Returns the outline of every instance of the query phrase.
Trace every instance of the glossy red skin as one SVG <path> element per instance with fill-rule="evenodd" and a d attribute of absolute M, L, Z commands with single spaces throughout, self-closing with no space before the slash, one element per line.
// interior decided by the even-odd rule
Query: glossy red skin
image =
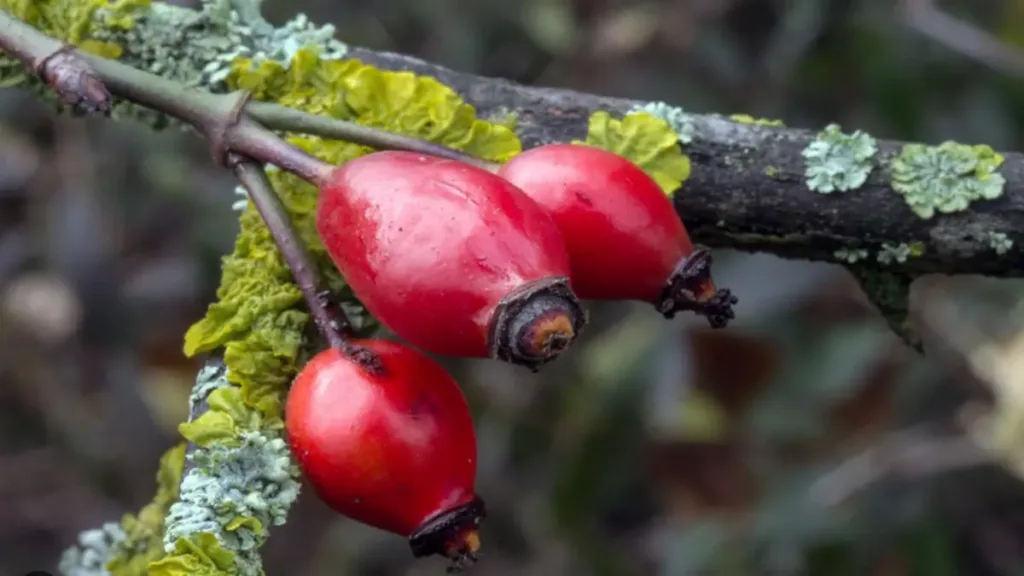
<path fill-rule="evenodd" d="M 693 245 L 670 200 L 656 182 L 635 164 L 616 154 L 595 147 L 567 144 L 551 144 L 524 151 L 502 166 L 497 173 L 521 189 L 553 216 L 561 231 L 570 256 L 572 272 L 571 283 L 574 291 L 580 298 L 600 300 L 639 300 L 651 302 L 658 300 L 666 282 L 682 259 L 693 252 Z"/>
<path fill-rule="evenodd" d="M 432 359 L 403 344 L 381 340 L 367 340 L 358 343 L 379 354 L 387 374 L 380 376 L 371 375 L 333 348 L 317 354 L 294 380 L 286 406 L 286 429 L 288 441 L 302 471 L 321 499 L 339 513 L 374 527 L 407 536 L 434 515 L 473 500 L 477 451 L 473 424 L 465 398 L 453 378 Z"/>
<path fill-rule="evenodd" d="M 550 216 L 508 181 L 480 168 L 450 160 L 403 151 L 382 151 L 352 160 L 335 169 L 328 184 L 322 186 L 316 226 L 330 256 L 359 299 L 374 316 L 401 337 L 419 347 L 438 354 L 471 357 L 488 357 L 488 328 L 498 302 L 512 291 L 528 282 L 552 276 L 569 277 L 569 261 L 560 232 Z"/>

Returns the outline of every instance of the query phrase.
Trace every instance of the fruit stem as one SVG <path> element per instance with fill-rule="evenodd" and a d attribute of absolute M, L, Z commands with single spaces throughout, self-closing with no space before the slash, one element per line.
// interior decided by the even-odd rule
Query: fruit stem
<path fill-rule="evenodd" d="M 318 330 L 330 346 L 365 364 L 373 359 L 367 357 L 368 351 L 354 345 L 350 340 L 352 327 L 350 320 L 325 287 L 323 280 L 305 245 L 300 241 L 283 204 L 273 189 L 262 165 L 232 153 L 228 160 L 241 184 L 245 187 L 257 210 L 264 221 L 303 295 Z"/>
<path fill-rule="evenodd" d="M 402 150 L 450 159 L 479 167 L 494 172 L 499 165 L 470 155 L 455 149 L 429 141 L 402 135 L 340 119 L 313 114 L 268 102 L 250 102 L 245 109 L 250 116 L 264 125 L 276 130 L 308 134 L 330 139 L 341 140 L 382 150 Z"/>

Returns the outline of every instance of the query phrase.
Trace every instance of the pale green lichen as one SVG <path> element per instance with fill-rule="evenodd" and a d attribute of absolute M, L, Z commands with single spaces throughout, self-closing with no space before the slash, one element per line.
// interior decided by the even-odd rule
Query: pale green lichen
<path fill-rule="evenodd" d="M 679 107 L 672 106 L 664 102 L 657 101 L 634 105 L 628 113 L 645 112 L 666 121 L 679 136 L 680 142 L 684 144 L 691 143 L 696 134 L 696 128 L 692 116 Z"/>
<path fill-rule="evenodd" d="M 972 201 L 996 199 L 1001 196 L 1006 179 L 996 171 L 1005 159 L 986 144 L 971 146 L 948 141 L 936 146 L 928 146 L 921 144 L 906 144 L 892 163 L 891 168 L 893 189 L 904 196 L 907 205 L 919 216 L 925 219 L 933 217 L 937 213 L 951 213 L 965 210 Z"/>
<path fill-rule="evenodd" d="M 877 261 L 882 264 L 901 263 L 905 262 L 911 254 L 911 248 L 905 244 L 894 245 L 886 243 L 882 245 L 881 249 L 877 255 Z"/>
<path fill-rule="evenodd" d="M 207 363 L 198 373 L 196 377 L 195 383 L 189 397 L 189 404 L 190 414 L 196 414 L 199 410 L 199 406 L 203 401 L 204 403 L 214 390 L 229 385 L 224 377 L 225 373 L 224 367 L 219 364 Z"/>
<path fill-rule="evenodd" d="M 240 445 L 234 446 L 217 443 L 189 454 L 188 462 L 193 466 L 182 481 L 179 501 L 172 505 L 168 514 L 164 539 L 165 552 L 174 553 L 178 539 L 188 539 L 199 533 L 213 534 L 224 549 L 234 551 L 239 574 L 260 574 L 259 548 L 265 538 L 265 528 L 285 523 L 288 510 L 298 495 L 300 485 L 295 479 L 298 471 L 291 459 L 288 447 L 283 438 L 257 432 L 242 432 L 238 438 Z"/>
<path fill-rule="evenodd" d="M 301 14 L 279 27 L 275 27 L 261 17 L 258 10 L 260 0 L 204 0 L 199 11 L 160 2 L 156 2 L 134 13 L 135 26 L 120 28 L 107 26 L 97 27 L 92 36 L 98 41 L 124 47 L 118 58 L 127 64 L 174 80 L 183 84 L 215 92 L 227 92 L 226 80 L 236 59 L 245 58 L 286 63 L 303 47 L 316 46 L 324 59 L 340 59 L 347 53 L 347 47 L 333 38 L 336 29 L 330 25 L 315 27 Z M 122 102 L 113 111 L 114 117 L 131 118 L 159 127 L 171 122 L 164 115 Z"/>
<path fill-rule="evenodd" d="M 332 25 L 315 26 L 301 13 L 278 28 L 270 24 L 259 13 L 260 0 L 203 0 L 200 12 L 162 3 L 154 3 L 149 10 L 137 16 L 140 24 L 121 34 L 109 34 L 109 39 L 126 47 L 121 59 L 130 64 L 193 86 L 202 86 L 211 91 L 227 90 L 226 80 L 236 59 L 241 58 L 289 63 L 300 48 L 317 46 L 323 59 L 341 59 L 348 51 L 346 46 L 334 39 L 335 29 Z"/>
<path fill-rule="evenodd" d="M 903 243 L 896 245 L 884 242 L 877 256 L 877 261 L 882 264 L 903 263 L 909 258 L 921 256 L 925 250 L 925 245 L 920 242 L 913 242 L 909 244 Z"/>
<path fill-rule="evenodd" d="M 995 251 L 999 255 L 1005 254 L 1011 250 L 1015 243 L 1004 233 L 998 232 L 989 232 L 987 238 L 989 247 Z"/>
<path fill-rule="evenodd" d="M 733 121 L 743 124 L 770 127 L 784 127 L 785 125 L 782 120 L 776 119 L 756 118 L 747 114 L 731 114 L 728 118 Z"/>
<path fill-rule="evenodd" d="M 65 576 L 110 576 L 105 566 L 111 559 L 117 546 L 128 537 L 119 523 L 108 522 L 98 529 L 92 529 L 81 532 L 78 538 L 78 545 L 68 549 L 62 554 L 58 568 L 59 572 Z"/>
<path fill-rule="evenodd" d="M 153 564 L 151 572 L 172 574 L 195 571 L 202 557 L 218 557 L 230 563 L 237 574 L 260 574 L 261 566 L 258 550 L 266 537 L 266 528 L 284 523 L 289 508 L 299 493 L 298 470 L 281 435 L 281 424 L 271 415 L 247 409 L 243 402 L 241 389 L 227 381 L 225 365 L 210 362 L 199 372 L 189 400 L 192 417 L 179 427 L 181 434 L 196 445 L 187 458 L 188 470 L 181 482 L 179 499 L 168 509 L 162 543 L 167 556 Z"/>
<path fill-rule="evenodd" d="M 805 160 L 807 185 L 812 191 L 827 194 L 837 191 L 846 191 L 858 188 L 864 184 L 873 168 L 872 158 L 877 151 L 876 140 L 871 136 L 858 130 L 851 134 L 842 133 L 838 124 L 830 124 L 803 150 L 802 155 Z"/>
<path fill-rule="evenodd" d="M 852 264 L 867 258 L 869 254 L 867 250 L 863 249 L 852 249 L 842 248 L 834 251 L 834 256 L 840 261 L 850 264 Z"/>

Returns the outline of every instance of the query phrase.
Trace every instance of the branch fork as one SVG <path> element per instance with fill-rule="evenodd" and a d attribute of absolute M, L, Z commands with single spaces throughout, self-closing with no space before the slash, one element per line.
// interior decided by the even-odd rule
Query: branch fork
<path fill-rule="evenodd" d="M 225 160 L 226 166 L 232 169 L 238 179 L 249 195 L 271 234 L 302 293 L 319 332 L 330 346 L 338 350 L 367 370 L 378 374 L 383 368 L 381 360 L 370 350 L 352 342 L 352 323 L 325 285 L 316 265 L 298 236 L 281 201 L 274 191 L 262 164 L 235 153 L 229 153 Z"/>

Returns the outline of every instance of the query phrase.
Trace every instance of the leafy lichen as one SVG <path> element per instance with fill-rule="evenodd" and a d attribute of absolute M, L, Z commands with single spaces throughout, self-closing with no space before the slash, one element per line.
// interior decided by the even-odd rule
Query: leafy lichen
<path fill-rule="evenodd" d="M 668 122 L 647 112 L 638 112 L 625 115 L 621 120 L 614 119 L 606 111 L 598 111 L 590 116 L 586 140 L 573 143 L 590 145 L 610 151 L 631 160 L 651 176 L 668 195 L 673 194 L 690 175 L 690 160 L 680 149 L 678 134 Z"/>
<path fill-rule="evenodd" d="M 664 102 L 657 101 L 636 105 L 630 109 L 629 113 L 645 112 L 662 119 L 667 122 L 678 135 L 680 142 L 684 144 L 690 144 L 695 136 L 696 130 L 692 116 L 679 107 L 672 106 Z"/>
<path fill-rule="evenodd" d="M 782 120 L 776 119 L 756 118 L 747 114 L 734 114 L 729 116 L 730 120 L 743 124 L 770 127 L 784 127 L 785 125 Z"/>
<path fill-rule="evenodd" d="M 1011 250 L 1014 244 L 1014 243 L 1005 233 L 997 232 L 989 232 L 987 238 L 989 247 L 999 255 L 1005 254 Z"/>
<path fill-rule="evenodd" d="M 920 217 L 926 219 L 933 217 L 937 213 L 951 213 L 965 210 L 972 201 L 996 199 L 1001 196 L 1006 179 L 996 171 L 1005 159 L 986 144 L 971 146 L 948 141 L 936 146 L 928 146 L 921 144 L 906 144 L 891 164 L 892 187 L 903 196 L 908 206 Z"/>
<path fill-rule="evenodd" d="M 843 134 L 837 124 L 830 124 L 801 152 L 805 162 L 806 183 L 811 190 L 825 194 L 856 189 L 865 183 L 873 167 L 871 159 L 877 151 L 875 138 L 858 130 L 851 134 Z"/>

